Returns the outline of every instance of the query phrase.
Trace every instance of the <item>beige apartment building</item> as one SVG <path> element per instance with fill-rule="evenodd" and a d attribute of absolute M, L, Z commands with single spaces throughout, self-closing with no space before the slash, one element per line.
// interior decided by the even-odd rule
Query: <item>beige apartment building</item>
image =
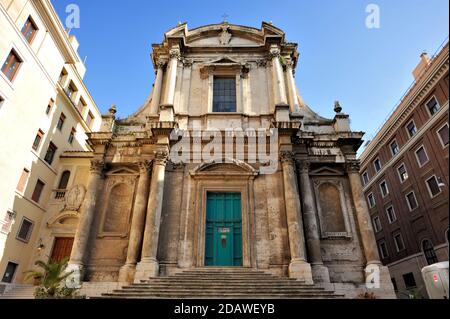
<path fill-rule="evenodd" d="M 83 82 L 86 69 L 77 52 L 78 43 L 75 37 L 69 36 L 49 0 L 0 0 L 0 131 L 5 132 L 0 141 L 0 281 L 4 284 L 2 290 L 9 284 L 22 282 L 24 277 L 23 272 L 29 269 L 34 261 L 31 257 L 44 248 L 39 234 L 42 222 L 46 215 L 49 199 L 64 197 L 64 192 L 58 192 L 57 189 L 65 189 L 74 178 L 61 164 L 60 156 L 66 151 L 87 151 L 91 148 L 86 144 L 87 132 L 98 131 L 101 123 L 101 114 Z"/>

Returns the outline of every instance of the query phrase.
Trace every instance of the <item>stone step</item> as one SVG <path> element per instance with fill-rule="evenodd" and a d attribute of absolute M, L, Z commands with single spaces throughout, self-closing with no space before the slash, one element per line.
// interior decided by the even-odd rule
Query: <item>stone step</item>
<path fill-rule="evenodd" d="M 271 283 L 231 283 L 201 283 L 196 282 L 188 283 L 166 282 L 159 282 L 161 283 L 143 284 L 136 284 L 129 286 L 125 286 L 124 289 L 135 288 L 142 288 L 149 289 L 155 287 L 212 287 L 237 287 L 235 288 L 244 287 L 248 287 L 248 286 L 260 288 L 275 287 L 293 288 L 300 289 L 319 289 L 312 285 L 307 285 L 292 283 L 284 284 L 286 283 L 269 282 Z"/>
<path fill-rule="evenodd" d="M 199 283 L 197 282 L 206 283 L 218 282 L 231 283 L 229 284 L 236 283 L 244 283 L 248 284 L 257 283 L 275 283 L 282 284 L 284 283 L 289 284 L 304 284 L 304 281 L 288 280 L 282 280 L 282 281 L 275 279 L 265 279 L 253 280 L 229 278 L 217 278 L 213 279 L 201 278 L 172 278 L 158 279 L 154 278 L 156 279 L 144 280 L 140 282 L 144 284 L 163 283 Z"/>
<path fill-rule="evenodd" d="M 266 293 L 251 294 L 231 293 L 214 294 L 208 293 L 198 293 L 194 294 L 190 293 L 177 293 L 170 292 L 166 293 L 157 293 L 145 295 L 140 293 L 134 294 L 127 294 L 117 293 L 105 294 L 99 298 L 114 299 L 263 299 L 274 298 L 283 299 L 287 298 L 294 299 L 336 299 L 343 298 L 344 296 L 331 293 L 309 293 L 311 292 L 303 293 L 283 293 L 275 294 L 270 292 Z"/>

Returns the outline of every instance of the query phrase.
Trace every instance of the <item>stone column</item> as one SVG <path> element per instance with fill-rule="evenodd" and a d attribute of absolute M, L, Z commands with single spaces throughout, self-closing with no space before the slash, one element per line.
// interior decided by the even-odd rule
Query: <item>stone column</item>
<path fill-rule="evenodd" d="M 157 71 L 154 89 L 153 90 L 153 94 L 150 111 L 152 115 L 158 114 L 159 110 L 160 103 L 161 97 L 163 80 L 164 68 L 166 62 L 162 60 L 158 60 L 157 65 Z"/>
<path fill-rule="evenodd" d="M 375 235 L 372 224 L 368 206 L 363 193 L 363 189 L 359 172 L 360 170 L 360 165 L 359 161 L 354 160 L 347 163 L 347 171 L 352 193 L 354 205 L 355 205 L 357 219 L 366 261 L 366 265 L 365 274 L 367 287 L 378 289 L 381 288 L 388 289 L 391 293 L 393 290 L 392 284 L 389 271 L 387 267 L 383 266 L 380 260 Z"/>
<path fill-rule="evenodd" d="M 134 282 L 140 282 L 140 280 L 157 277 L 159 273 L 159 264 L 157 258 L 157 253 L 159 237 L 160 225 L 164 191 L 165 171 L 168 158 L 168 152 L 162 151 L 158 151 L 155 155 L 150 190 L 150 194 L 148 202 L 143 244 L 141 258 L 141 262 L 137 265 Z"/>
<path fill-rule="evenodd" d="M 87 250 L 92 227 L 94 221 L 96 204 L 99 195 L 98 190 L 103 176 L 103 172 L 106 164 L 102 161 L 93 160 L 91 163 L 90 173 L 86 192 L 86 196 L 80 210 L 80 219 L 75 237 L 68 268 L 69 269 L 79 273 L 81 280 L 84 275 L 84 269 L 88 251 Z"/>
<path fill-rule="evenodd" d="M 146 216 L 149 192 L 149 184 L 151 164 L 148 162 L 140 162 L 139 164 L 140 174 L 134 206 L 133 215 L 132 219 L 126 263 L 121 269 L 119 273 L 119 282 L 125 282 L 129 283 L 133 282 L 137 262 L 140 249 L 143 241 L 145 221 Z"/>
<path fill-rule="evenodd" d="M 178 64 L 179 59 L 180 61 L 181 55 L 180 49 L 177 45 L 170 50 L 170 59 L 168 68 L 167 73 L 166 92 L 164 102 L 161 106 L 160 121 L 174 121 L 174 104 L 176 85 L 177 80 Z"/>
<path fill-rule="evenodd" d="M 306 161 L 299 161 L 300 179 L 300 184 L 303 206 L 303 216 L 305 227 L 306 247 L 307 245 L 309 260 L 312 267 L 313 278 L 315 282 L 321 282 L 330 283 L 330 278 L 328 268 L 324 266 L 320 246 L 320 240 L 319 229 L 317 219 L 316 207 L 309 174 L 310 163 Z"/>
<path fill-rule="evenodd" d="M 288 104 L 286 92 L 286 88 L 284 79 L 283 68 L 280 61 L 280 54 L 281 52 L 278 46 L 274 45 L 270 48 L 270 55 L 272 62 L 273 71 L 274 85 L 274 97 L 276 106 L 281 105 L 286 105 Z"/>
<path fill-rule="evenodd" d="M 292 152 L 281 152 L 281 158 L 283 173 L 284 189 L 289 240 L 291 256 L 291 262 L 289 266 L 289 277 L 304 280 L 308 285 L 313 283 L 311 266 L 306 260 L 306 252 L 305 243 L 303 235 L 303 227 L 301 210 L 301 206 L 296 179 L 296 176 L 294 160 Z"/>
<path fill-rule="evenodd" d="M 294 62 L 292 61 L 288 61 L 286 65 L 287 84 L 288 88 L 289 96 L 290 111 L 293 113 L 297 113 L 300 111 L 299 108 L 299 104 L 296 86 L 294 75 Z"/>
<path fill-rule="evenodd" d="M 381 264 L 377 247 L 375 235 L 371 221 L 368 205 L 365 199 L 359 172 L 360 170 L 360 165 L 358 161 L 352 161 L 347 164 L 347 171 L 351 188 L 353 199 L 355 205 L 357 218 L 360 230 L 361 237 L 368 265 L 373 264 Z"/>

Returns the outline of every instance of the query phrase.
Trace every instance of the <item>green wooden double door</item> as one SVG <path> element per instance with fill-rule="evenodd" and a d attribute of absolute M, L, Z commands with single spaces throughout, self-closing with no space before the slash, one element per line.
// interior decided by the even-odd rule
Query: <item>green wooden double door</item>
<path fill-rule="evenodd" d="M 206 266 L 239 267 L 243 265 L 242 246 L 242 220 L 241 197 L 241 193 L 225 193 L 207 192 L 206 223 L 206 232 L 205 265 Z"/>

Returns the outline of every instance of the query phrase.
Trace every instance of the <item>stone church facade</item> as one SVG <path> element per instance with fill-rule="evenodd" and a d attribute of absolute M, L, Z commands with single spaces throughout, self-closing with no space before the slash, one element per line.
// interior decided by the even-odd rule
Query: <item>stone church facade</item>
<path fill-rule="evenodd" d="M 287 42 L 283 31 L 268 23 L 263 23 L 260 29 L 223 23 L 189 30 L 186 24 L 181 24 L 166 33 L 162 44 L 153 45 L 152 59 L 156 72 L 156 80 L 150 97 L 136 113 L 123 120 L 116 119 L 114 106 L 103 118 L 102 130 L 88 135 L 92 153 L 65 153 L 61 160 L 66 169 L 72 167 L 76 172 L 66 193 L 51 205 L 47 222 L 41 230 L 46 248 L 40 254 L 52 255 L 56 238 L 73 237 L 73 246 L 70 252 L 70 267 L 81 271 L 83 280 L 92 283 L 130 283 L 158 276 L 169 276 L 187 269 L 236 267 L 262 270 L 275 276 L 295 278 L 307 284 L 330 285 L 349 296 L 366 291 L 366 281 L 380 283 L 375 292 L 382 297 L 394 297 L 389 272 L 381 265 L 367 205 L 363 195 L 356 153 L 362 142 L 363 133 L 351 131 L 348 117 L 336 102 L 334 119 L 326 119 L 313 112 L 303 100 L 296 86 L 294 76 L 299 57 L 296 44 Z M 221 156 L 208 157 L 213 149 Z M 268 156 L 255 155 L 261 149 Z"/>

